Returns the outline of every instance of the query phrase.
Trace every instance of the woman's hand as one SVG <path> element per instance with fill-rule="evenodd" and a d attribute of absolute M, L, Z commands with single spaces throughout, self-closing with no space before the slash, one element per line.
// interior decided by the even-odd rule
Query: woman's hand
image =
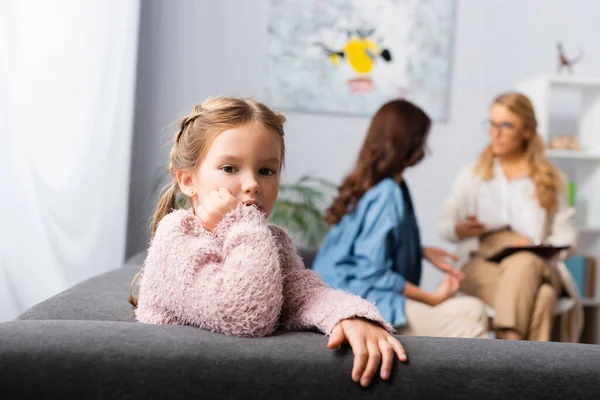
<path fill-rule="evenodd" d="M 513 246 L 517 247 L 521 247 L 530 246 L 534 244 L 534 242 L 529 239 L 525 237 L 521 237 L 519 238 L 513 242 Z"/>
<path fill-rule="evenodd" d="M 470 216 L 465 220 L 458 222 L 455 227 L 455 231 L 459 239 L 462 240 L 473 237 L 478 237 L 482 235 L 485 230 L 485 226 L 483 223 L 479 222 L 476 216 Z"/>
<path fill-rule="evenodd" d="M 404 348 L 397 339 L 380 326 L 370 321 L 359 318 L 353 318 L 340 321 L 332 330 L 328 344 L 328 349 L 334 349 L 345 343 L 350 344 L 354 355 L 354 361 L 352 373 L 353 382 L 359 382 L 364 387 L 368 386 L 381 363 L 380 377 L 385 381 L 390 378 L 395 353 L 400 361 L 407 362 L 407 357 Z"/>
<path fill-rule="evenodd" d="M 452 274 L 447 274 L 443 281 L 438 287 L 434 293 L 433 300 L 430 305 L 434 306 L 439 304 L 454 296 L 458 292 L 460 285 L 458 278 Z"/>
<path fill-rule="evenodd" d="M 197 216 L 200 218 L 205 229 L 209 231 L 213 232 L 224 216 L 237 208 L 240 202 L 237 198 L 233 196 L 229 190 L 224 188 L 220 188 L 219 191 L 213 190 L 210 195 L 200 199 L 201 203 L 195 210 Z"/>
<path fill-rule="evenodd" d="M 459 257 L 455 254 L 449 253 L 441 249 L 432 247 L 423 247 L 423 255 L 426 260 L 439 269 L 443 272 L 451 274 L 458 278 L 461 282 L 465 277 L 465 273 L 453 267 L 448 261 L 449 259 L 454 261 L 458 261 Z"/>

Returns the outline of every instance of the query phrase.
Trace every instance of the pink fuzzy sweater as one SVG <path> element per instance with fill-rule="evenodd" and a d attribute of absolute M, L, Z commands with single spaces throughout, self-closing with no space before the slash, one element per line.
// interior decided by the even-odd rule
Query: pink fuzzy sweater
<path fill-rule="evenodd" d="M 374 305 L 354 295 L 330 288 L 312 271 L 305 268 L 290 237 L 285 230 L 267 222 L 263 214 L 256 207 L 241 207 L 225 216 L 213 234 L 204 229 L 199 219 L 189 211 L 181 210 L 170 213 L 162 219 L 149 249 L 140 281 L 139 301 L 136 318 L 142 323 L 192 325 L 204 329 L 236 336 L 267 336 L 280 326 L 290 330 L 315 328 L 328 335 L 340 320 L 355 317 L 362 317 L 374 321 L 392 333 L 392 327 L 384 321 Z"/>

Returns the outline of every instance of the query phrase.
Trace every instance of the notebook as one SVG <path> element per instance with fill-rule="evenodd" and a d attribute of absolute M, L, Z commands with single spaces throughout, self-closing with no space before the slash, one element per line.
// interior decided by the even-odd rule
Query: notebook
<path fill-rule="evenodd" d="M 505 258 L 518 252 L 523 251 L 531 252 L 539 256 L 544 259 L 550 259 L 556 255 L 561 251 L 569 249 L 570 246 L 560 246 L 542 245 L 537 246 L 512 246 L 504 248 L 495 254 L 486 259 L 491 262 L 499 263 Z"/>

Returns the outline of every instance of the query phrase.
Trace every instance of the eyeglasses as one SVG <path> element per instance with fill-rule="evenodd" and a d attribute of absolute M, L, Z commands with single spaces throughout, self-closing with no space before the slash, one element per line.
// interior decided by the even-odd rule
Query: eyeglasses
<path fill-rule="evenodd" d="M 493 121 L 489 120 L 485 120 L 484 122 L 483 120 L 483 125 L 487 132 L 491 132 L 492 129 L 496 129 L 499 133 L 503 135 L 506 134 L 510 134 L 516 131 L 516 127 L 514 123 L 508 122 L 494 123 Z"/>

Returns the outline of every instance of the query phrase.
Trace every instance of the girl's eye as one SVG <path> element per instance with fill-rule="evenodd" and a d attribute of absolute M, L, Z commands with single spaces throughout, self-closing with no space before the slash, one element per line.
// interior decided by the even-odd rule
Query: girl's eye
<path fill-rule="evenodd" d="M 228 173 L 228 174 L 233 173 L 237 171 L 236 167 L 232 166 L 225 166 L 221 167 L 221 169 L 223 172 Z"/>
<path fill-rule="evenodd" d="M 273 169 L 267 168 L 261 168 L 259 171 L 260 174 L 263 175 L 267 176 L 271 176 L 275 174 L 275 171 Z"/>

